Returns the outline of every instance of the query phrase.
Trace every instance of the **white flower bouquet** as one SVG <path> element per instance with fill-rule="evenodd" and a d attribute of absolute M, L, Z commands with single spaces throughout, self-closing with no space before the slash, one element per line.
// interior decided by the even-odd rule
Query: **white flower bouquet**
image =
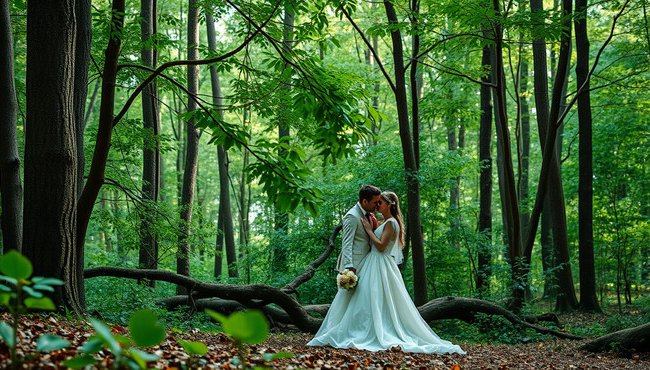
<path fill-rule="evenodd" d="M 353 271 L 346 268 L 338 274 L 337 279 L 337 283 L 338 287 L 349 290 L 357 286 L 358 281 L 358 277 Z"/>

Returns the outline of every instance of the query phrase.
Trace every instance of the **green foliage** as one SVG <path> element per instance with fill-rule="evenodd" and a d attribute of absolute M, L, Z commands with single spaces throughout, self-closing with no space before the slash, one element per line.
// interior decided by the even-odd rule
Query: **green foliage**
<path fill-rule="evenodd" d="M 16 350 L 18 339 L 17 331 L 20 316 L 28 310 L 56 310 L 53 301 L 44 295 L 45 292 L 54 292 L 54 287 L 65 284 L 61 280 L 50 278 L 34 277 L 30 280 L 33 270 L 31 262 L 17 251 L 12 250 L 0 257 L 0 280 L 4 284 L 0 284 L 0 303 L 8 309 L 12 317 L 12 325 L 0 320 L 0 337 L 10 349 L 12 369 L 16 369 L 20 366 Z M 56 349 L 65 347 L 69 344 L 65 339 L 52 335 L 47 334 L 38 339 L 37 350 L 46 352 L 49 348 Z"/>
<path fill-rule="evenodd" d="M 95 335 L 91 336 L 81 347 L 82 354 L 71 359 L 64 361 L 63 365 L 74 369 L 83 368 L 98 362 L 92 355 L 102 350 L 108 350 L 114 357 L 112 368 L 146 369 L 148 362 L 159 360 L 159 356 L 142 351 L 137 347 L 149 347 L 161 343 L 165 337 L 165 330 L 152 310 L 143 309 L 134 313 L 131 317 L 129 327 L 130 337 L 112 333 L 110 328 L 100 321 L 91 318 L 90 321 L 95 330 Z"/>

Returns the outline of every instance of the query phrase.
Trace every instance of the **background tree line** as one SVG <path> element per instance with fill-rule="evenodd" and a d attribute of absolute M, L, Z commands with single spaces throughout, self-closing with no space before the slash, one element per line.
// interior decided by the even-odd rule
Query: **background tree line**
<path fill-rule="evenodd" d="M 2 2 L 1 147 L 2 240 L 4 250 L 18 248 L 33 261 L 38 275 L 59 277 L 67 283 L 56 295 L 56 302 L 83 312 L 97 289 L 108 289 L 106 279 L 84 285 L 83 268 L 104 265 L 170 270 L 204 280 L 284 285 L 319 255 L 333 229 L 355 200 L 359 185 L 370 182 L 400 195 L 408 226 L 404 277 L 417 305 L 443 295 L 478 296 L 495 300 L 505 299 L 518 311 L 526 300 L 545 298 L 560 310 L 597 310 L 612 298 L 621 306 L 646 293 L 648 282 L 648 91 L 650 38 L 646 1 L 587 4 L 584 0 L 503 2 L 349 1 L 113 1 L 67 1 L 53 2 Z M 329 302 L 335 290 L 333 260 L 301 288 L 302 303 Z M 174 286 L 150 283 L 157 296 L 174 295 Z"/>

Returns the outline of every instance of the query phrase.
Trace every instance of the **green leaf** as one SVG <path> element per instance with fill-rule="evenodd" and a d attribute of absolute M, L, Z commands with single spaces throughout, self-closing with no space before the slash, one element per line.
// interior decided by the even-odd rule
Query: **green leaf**
<path fill-rule="evenodd" d="M 186 353 L 190 354 L 191 355 L 196 355 L 203 356 L 208 353 L 208 349 L 207 345 L 201 342 L 178 340 L 179 344 L 182 346 Z"/>
<path fill-rule="evenodd" d="M 142 309 L 132 314 L 129 320 L 129 331 L 134 342 L 141 347 L 148 347 L 156 345 L 160 343 L 164 340 L 166 332 L 165 328 L 161 324 L 155 314 L 150 309 Z"/>
<path fill-rule="evenodd" d="M 31 309 L 50 310 L 52 311 L 56 309 L 54 304 L 51 299 L 47 297 L 35 298 L 30 297 L 25 299 L 24 303 L 27 308 Z"/>
<path fill-rule="evenodd" d="M 10 300 L 12 296 L 12 294 L 3 292 L 4 293 L 0 293 L 0 304 L 8 307 L 10 303 Z"/>
<path fill-rule="evenodd" d="M 147 362 L 157 361 L 159 358 L 159 356 L 142 351 L 136 348 L 131 348 L 129 351 L 132 359 L 137 362 L 141 369 L 147 369 Z"/>
<path fill-rule="evenodd" d="M 45 334 L 40 337 L 37 341 L 36 349 L 41 352 L 49 352 L 65 348 L 70 345 L 69 341 L 59 336 L 49 334 Z"/>
<path fill-rule="evenodd" d="M 269 326 L 264 315 L 260 311 L 254 310 L 236 312 L 229 316 L 227 321 L 223 325 L 223 330 L 237 341 L 248 344 L 257 344 L 263 341 L 267 337 L 269 330 Z"/>
<path fill-rule="evenodd" d="M 267 361 L 271 361 L 276 360 L 290 358 L 294 357 L 294 354 L 290 352 L 278 352 L 276 353 L 267 353 L 263 354 L 263 358 Z"/>
<path fill-rule="evenodd" d="M 100 337 L 96 336 L 92 336 L 89 340 L 84 343 L 83 344 L 81 348 L 81 352 L 88 354 L 95 353 L 102 349 L 104 343 Z"/>
<path fill-rule="evenodd" d="M 25 292 L 32 297 L 37 298 L 42 298 L 44 295 L 28 286 L 23 286 L 23 288 L 24 292 Z"/>
<path fill-rule="evenodd" d="M 119 356 L 121 353 L 121 348 L 119 344 L 113 335 L 108 327 L 100 321 L 90 317 L 90 322 L 96 331 L 98 336 L 108 348 L 115 356 Z"/>
<path fill-rule="evenodd" d="M 12 250 L 0 257 L 0 270 L 3 274 L 18 280 L 22 279 L 26 279 L 30 277 L 33 271 L 31 261 L 18 252 L 14 250 Z"/>
<path fill-rule="evenodd" d="M 8 347 L 13 348 L 15 344 L 14 342 L 14 338 L 13 336 L 14 330 L 10 325 L 3 321 L 1 322 L 0 323 L 0 337 L 4 340 Z"/>
<path fill-rule="evenodd" d="M 62 364 L 63 365 L 70 368 L 77 369 L 83 368 L 87 366 L 95 364 L 97 361 L 95 358 L 89 355 L 82 355 L 63 361 Z"/>
<path fill-rule="evenodd" d="M 206 309 L 205 312 L 216 321 L 220 322 L 223 325 L 228 319 L 228 317 L 210 309 Z"/>
<path fill-rule="evenodd" d="M 42 277 L 34 277 L 30 280 L 36 285 L 60 286 L 62 286 L 65 284 L 62 280 L 54 278 Z"/>
<path fill-rule="evenodd" d="M 15 286 L 18 284 L 18 281 L 15 279 L 7 276 L 1 275 L 0 276 L 0 280 L 8 283 Z M 10 289 L 12 288 L 6 287 L 4 287 Z"/>

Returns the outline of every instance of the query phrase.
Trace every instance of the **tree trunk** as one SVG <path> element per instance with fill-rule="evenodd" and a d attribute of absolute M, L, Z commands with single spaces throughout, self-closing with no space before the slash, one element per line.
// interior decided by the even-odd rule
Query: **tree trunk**
<path fill-rule="evenodd" d="M 623 353 L 632 353 L 637 351 L 650 352 L 650 322 L 639 326 L 618 331 L 599 337 L 584 344 L 579 349 L 595 352 L 615 351 Z"/>
<path fill-rule="evenodd" d="M 155 222 L 154 212 L 151 212 L 158 200 L 158 195 L 160 187 L 159 178 L 159 149 L 158 134 L 160 130 L 160 126 L 157 99 L 157 85 L 153 82 L 144 88 L 141 95 L 142 103 L 143 126 L 146 132 L 143 147 L 143 165 L 142 190 L 145 206 L 140 215 L 140 237 L 139 268 L 156 269 L 158 266 L 158 241 Z M 141 51 L 141 59 L 143 66 L 154 67 L 154 49 L 150 44 L 154 29 L 154 0 L 141 0 L 141 17 L 140 21 L 141 31 L 141 39 L 144 46 Z"/>
<path fill-rule="evenodd" d="M 391 31 L 391 37 L 393 49 L 394 72 L 395 78 L 394 91 L 398 116 L 399 130 L 403 156 L 407 189 L 407 207 L 408 231 L 412 247 L 414 292 L 414 301 L 417 306 L 427 301 L 427 285 L 426 268 L 420 212 L 420 186 L 418 178 L 418 165 L 415 158 L 414 149 L 409 121 L 408 104 L 407 97 L 401 33 L 397 27 Z M 391 1 L 384 1 L 384 6 L 389 24 L 396 25 L 398 21 L 394 7 Z"/>
<path fill-rule="evenodd" d="M 77 249 L 84 247 L 88 224 L 99 192 L 104 182 L 105 171 L 112 137 L 113 126 L 117 64 L 121 45 L 122 33 L 124 22 L 124 12 L 125 4 L 124 0 L 114 0 L 112 5 L 110 33 L 113 37 L 109 39 L 105 52 L 104 66 L 102 76 L 102 88 L 98 131 L 92 161 L 87 179 L 77 205 L 76 238 Z M 122 247 L 120 242 L 118 248 Z"/>
<path fill-rule="evenodd" d="M 20 174 L 20 159 L 17 146 L 16 128 L 17 122 L 17 100 L 14 81 L 14 69 L 13 42 L 9 5 L 9 1 L 0 1 L 0 57 L 0 182 L 1 212 L 2 246 L 0 252 L 6 252 L 11 249 L 22 250 L 23 227 L 22 188 Z"/>
<path fill-rule="evenodd" d="M 491 265 L 492 230 L 492 214 L 491 210 L 492 202 L 492 153 L 492 104 L 491 89 L 488 85 L 491 79 L 488 73 L 481 78 L 482 83 L 480 90 L 480 99 L 481 109 L 479 143 L 480 183 L 480 195 L 478 228 L 481 235 L 481 241 L 478 247 L 478 266 L 476 286 L 480 294 L 489 294 L 490 289 Z M 484 46 L 482 53 L 482 65 L 484 70 L 490 67 L 491 54 L 489 46 Z"/>
<path fill-rule="evenodd" d="M 51 297 L 57 306 L 63 306 L 77 313 L 84 312 L 83 276 L 76 273 L 83 264 L 83 260 L 78 260 L 77 248 L 84 247 L 75 243 L 75 227 L 77 192 L 77 150 L 74 101 L 75 43 L 76 26 L 74 0 L 57 1 L 37 1 L 29 3 L 27 14 L 27 56 L 26 105 L 27 111 L 25 145 L 25 154 L 24 255 L 32 261 L 34 275 L 57 278 L 64 281 L 65 285 L 54 292 Z"/>
<path fill-rule="evenodd" d="M 198 160 L 198 148 L 199 138 L 198 131 L 195 126 L 195 120 L 192 116 L 186 123 L 186 150 L 181 199 L 180 207 L 181 223 L 180 227 L 179 244 L 177 255 L 177 273 L 186 276 L 190 276 L 190 254 L 189 239 L 191 232 L 191 226 Z M 187 60 L 198 60 L 199 31 L 198 33 L 198 4 L 196 0 L 189 0 L 188 11 L 188 41 Z M 199 78 L 197 65 L 187 65 L 188 98 L 187 107 L 188 112 L 194 112 L 197 108 L 196 96 L 198 92 Z M 178 287 L 177 294 L 184 293 L 184 289 Z"/>
<path fill-rule="evenodd" d="M 587 28 L 587 0 L 576 0 L 576 11 L 579 16 L 574 20 L 577 61 L 576 66 L 576 81 L 579 89 L 577 98 L 579 126 L 579 177 L 578 192 L 579 202 L 578 206 L 580 292 L 580 309 L 588 311 L 600 311 L 596 294 L 596 283 L 594 259 L 593 224 L 593 199 L 592 132 L 592 119 L 590 102 L 589 59 L 589 42 Z"/>
<path fill-rule="evenodd" d="M 230 185 L 228 169 L 229 163 L 228 154 L 223 145 L 217 145 L 220 190 L 219 201 L 219 218 L 221 225 L 217 232 L 217 239 L 221 234 L 225 241 L 225 245 L 229 277 L 238 277 L 236 247 L 234 237 L 234 233 L 233 220 L 230 199 Z M 218 72 L 215 65 L 211 65 L 210 70 L 213 100 L 213 104 L 218 109 L 218 119 L 223 119 L 223 98 Z M 214 29 L 214 20 L 212 14 L 206 11 L 206 19 L 209 50 L 216 51 L 216 37 Z M 215 266 L 215 278 L 216 277 L 216 264 Z"/>
<path fill-rule="evenodd" d="M 503 177 L 504 189 L 503 194 L 505 198 L 503 202 L 506 223 L 505 227 L 508 238 L 508 244 L 509 262 L 511 267 L 512 293 L 513 300 L 512 305 L 513 310 L 519 311 L 523 303 L 524 295 L 524 286 L 526 282 L 526 276 L 525 269 L 522 263 L 523 250 L 521 241 L 519 209 L 515 182 L 507 115 L 505 95 L 505 83 L 502 48 L 503 42 L 503 33 L 501 25 L 497 23 L 494 25 L 495 53 L 494 63 L 495 77 L 495 106 L 498 119 L 496 119 L 497 137 L 501 143 L 500 148 L 503 159 Z M 500 4 L 497 0 L 493 0 L 493 8 L 496 13 L 500 13 Z"/>
<path fill-rule="evenodd" d="M 86 102 L 88 91 L 88 69 L 90 58 L 92 31 L 91 4 L 91 0 L 80 0 L 75 2 L 76 24 L 75 60 L 74 83 L 74 108 L 76 132 L 77 152 L 77 197 L 80 197 L 84 184 L 85 160 L 84 143 Z M 77 250 L 82 254 L 76 258 L 83 261 L 83 247 Z M 77 273 L 82 274 L 83 270 Z"/>

